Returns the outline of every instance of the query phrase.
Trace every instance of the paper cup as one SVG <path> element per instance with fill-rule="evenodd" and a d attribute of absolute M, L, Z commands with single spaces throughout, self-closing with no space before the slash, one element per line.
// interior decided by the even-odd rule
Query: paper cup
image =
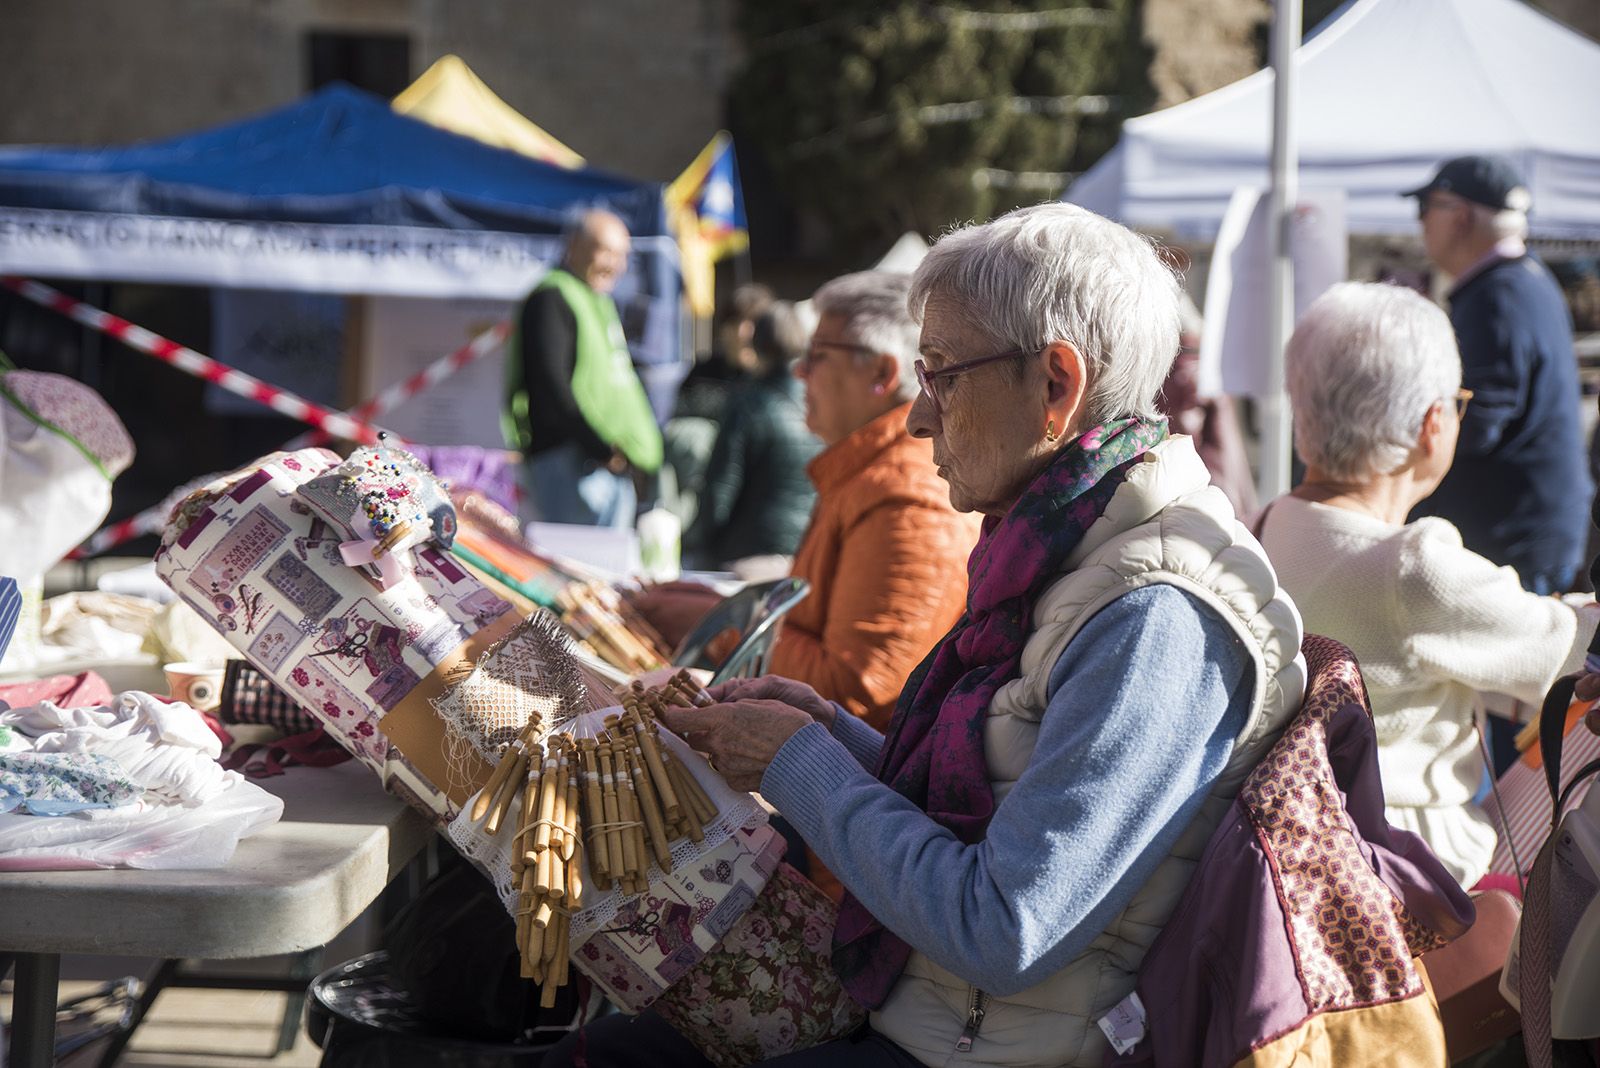
<path fill-rule="evenodd" d="M 168 684 L 169 696 L 198 710 L 211 711 L 220 705 L 222 684 L 225 672 L 225 667 L 205 663 L 181 662 L 165 665 L 163 669 Z"/>

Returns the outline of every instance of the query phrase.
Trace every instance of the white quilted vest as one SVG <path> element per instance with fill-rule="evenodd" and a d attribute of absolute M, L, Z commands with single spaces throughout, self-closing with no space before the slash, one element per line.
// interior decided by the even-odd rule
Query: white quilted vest
<path fill-rule="evenodd" d="M 1007 998 L 989 997 L 916 951 L 883 1007 L 871 1017 L 874 1028 L 928 1065 L 1060 1066 L 1101 1064 L 1108 1045 L 1095 1021 L 1132 991 L 1141 960 L 1180 899 L 1197 861 L 1243 780 L 1299 707 L 1305 687 L 1301 621 L 1258 543 L 1237 520 L 1225 495 L 1214 486 L 1189 437 L 1174 436 L 1146 453 L 1034 607 L 1034 629 L 1023 649 L 1020 676 L 1001 688 L 989 712 L 985 746 L 989 777 L 998 803 L 1026 769 L 1037 740 L 1051 670 L 1079 628 L 1103 606 L 1130 590 L 1157 583 L 1176 585 L 1201 599 L 1234 629 L 1252 657 L 1255 685 L 1251 712 L 1222 774 L 1191 825 L 1133 899 L 1084 952 L 1047 980 Z M 984 1009 L 978 1032 L 962 1042 L 975 1003 Z"/>

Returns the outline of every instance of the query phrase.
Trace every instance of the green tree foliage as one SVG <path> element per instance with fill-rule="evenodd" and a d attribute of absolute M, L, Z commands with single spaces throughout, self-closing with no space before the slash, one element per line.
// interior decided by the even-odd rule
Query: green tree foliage
<path fill-rule="evenodd" d="M 839 252 L 872 249 L 907 229 L 931 235 L 954 223 L 990 217 L 1011 207 L 1057 196 L 1067 175 L 1088 166 L 1113 143 L 1121 120 L 1149 106 L 1148 53 L 1140 38 L 1138 0 L 1005 0 L 916 3 L 903 0 L 739 0 L 739 21 L 747 61 L 733 83 L 732 100 L 746 139 L 753 133 L 783 192 L 797 208 L 824 221 Z"/>

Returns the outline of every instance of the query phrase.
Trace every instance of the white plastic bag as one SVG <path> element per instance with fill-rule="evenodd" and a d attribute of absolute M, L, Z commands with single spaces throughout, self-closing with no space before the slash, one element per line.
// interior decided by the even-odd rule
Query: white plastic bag
<path fill-rule="evenodd" d="M 161 702 L 140 691 L 127 691 L 100 708 L 61 709 L 48 702 L 0 712 L 0 724 L 12 730 L 10 745 L 45 753 L 98 754 L 115 761 L 144 791 L 141 801 L 112 808 L 91 809 L 63 816 L 0 815 L 0 871 L 124 867 L 147 868 L 213 868 L 228 863 L 240 839 L 271 825 L 282 816 L 282 800 L 216 763 L 221 745 L 196 712 L 185 704 Z"/>

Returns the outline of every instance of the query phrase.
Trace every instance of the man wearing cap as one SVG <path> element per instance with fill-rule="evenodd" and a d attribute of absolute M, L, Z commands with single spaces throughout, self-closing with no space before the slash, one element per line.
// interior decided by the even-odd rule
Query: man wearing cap
<path fill-rule="evenodd" d="M 631 360 L 617 309 L 610 295 L 626 268 L 631 239 L 624 221 L 608 211 L 592 210 L 580 217 L 571 229 L 561 265 L 547 273 L 524 302 L 507 349 L 508 386 L 505 431 L 508 444 L 524 453 L 536 517 L 545 521 L 632 528 L 637 499 L 631 472 L 652 473 L 661 466 L 663 447 L 660 431 Z"/>
<path fill-rule="evenodd" d="M 1418 507 L 1415 515 L 1439 515 L 1457 525 L 1467 548 L 1518 571 L 1525 588 L 1540 593 L 1565 592 L 1575 577 L 1585 552 L 1591 492 L 1581 428 L 1579 390 L 1570 316 L 1559 286 L 1546 267 L 1523 246 L 1531 200 L 1526 184 L 1508 162 L 1497 157 L 1465 156 L 1444 163 L 1429 183 L 1403 195 L 1417 197 L 1424 245 L 1430 259 L 1454 279 L 1447 300 L 1460 351 L 1464 386 L 1474 395 L 1463 417 L 1453 466 L 1438 490 Z"/>

